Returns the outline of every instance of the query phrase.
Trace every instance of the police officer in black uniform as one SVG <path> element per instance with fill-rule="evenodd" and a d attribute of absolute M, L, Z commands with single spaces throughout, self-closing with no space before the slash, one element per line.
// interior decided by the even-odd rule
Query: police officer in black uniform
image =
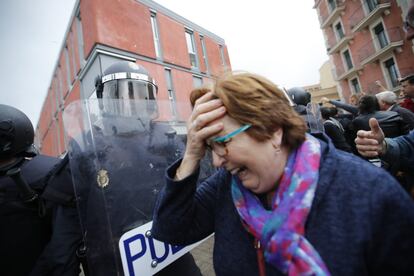
<path fill-rule="evenodd" d="M 53 173 L 60 163 L 60 159 L 37 154 L 33 147 L 34 133 L 33 127 L 27 116 L 19 110 L 11 106 L 0 104 L 0 257 L 0 275 L 28 276 L 36 265 L 40 256 L 45 250 L 52 237 L 55 228 L 54 221 L 56 205 L 44 198 L 43 193 L 48 184 L 52 181 L 59 185 L 65 185 L 72 188 L 72 182 L 68 179 L 64 180 L 58 177 L 53 177 Z M 64 275 L 63 271 L 67 270 L 67 259 L 62 257 L 59 262 L 53 265 L 55 270 L 60 273 L 50 274 L 43 271 L 34 275 Z M 57 255 L 53 250 L 48 254 L 52 258 Z M 79 270 L 79 265 L 73 267 Z"/>
<path fill-rule="evenodd" d="M 308 128 L 308 132 L 314 134 L 314 135 L 319 134 L 324 132 L 323 124 L 321 115 L 319 105 L 311 103 L 311 94 L 301 87 L 294 87 L 287 90 L 287 93 L 291 100 L 293 101 L 294 105 L 293 107 L 298 114 L 302 117 L 307 124 Z"/>
<path fill-rule="evenodd" d="M 311 102 L 311 96 L 309 92 L 300 87 L 294 87 L 287 90 L 287 93 L 291 99 L 295 104 L 294 108 L 296 112 L 302 116 L 307 114 L 306 110 L 306 106 Z"/>
<path fill-rule="evenodd" d="M 122 275 L 122 265 L 118 243 L 123 234 L 152 220 L 152 213 L 158 192 L 163 185 L 165 168 L 181 154 L 184 144 L 170 125 L 157 120 L 160 112 L 156 100 L 157 87 L 145 68 L 131 62 L 118 62 L 109 67 L 96 81 L 96 99 L 73 104 L 67 108 L 64 114 L 64 125 L 73 125 L 73 121 L 78 121 L 80 116 L 87 119 L 86 127 L 82 127 L 82 133 L 67 134 L 70 139 L 69 147 L 70 165 L 74 181 L 77 200 L 86 248 L 86 258 L 90 275 Z M 160 271 L 157 275 L 201 275 L 191 255 L 187 254 Z M 78 114 L 77 110 L 83 110 L 86 114 Z"/>

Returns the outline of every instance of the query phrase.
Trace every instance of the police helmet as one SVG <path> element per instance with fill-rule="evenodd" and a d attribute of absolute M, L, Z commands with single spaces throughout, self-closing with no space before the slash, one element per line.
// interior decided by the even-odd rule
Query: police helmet
<path fill-rule="evenodd" d="M 309 92 L 308 92 L 304 89 L 300 87 L 295 87 L 287 90 L 287 92 L 292 101 L 298 105 L 307 106 L 308 102 L 309 104 L 311 100 L 311 96 Z"/>
<path fill-rule="evenodd" d="M 145 68 L 133 62 L 121 61 L 123 62 L 118 62 L 112 65 L 105 70 L 103 76 L 98 76 L 95 82 L 97 97 L 107 99 L 151 100 L 155 100 L 156 97 L 157 87 L 153 79 Z"/>
<path fill-rule="evenodd" d="M 32 147 L 34 140 L 34 131 L 32 123 L 29 119 L 24 113 L 17 109 L 11 106 L 0 104 L 0 159 L 15 157 L 32 156 Z"/>

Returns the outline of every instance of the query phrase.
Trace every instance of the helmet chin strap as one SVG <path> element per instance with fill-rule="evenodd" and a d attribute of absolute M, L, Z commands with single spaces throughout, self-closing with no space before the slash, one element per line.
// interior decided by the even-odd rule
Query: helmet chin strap
<path fill-rule="evenodd" d="M 0 160 L 0 174 L 3 175 L 9 170 L 15 167 L 17 167 L 23 162 L 24 158 L 25 157 L 11 157 L 7 159 Z"/>
<path fill-rule="evenodd" d="M 23 202 L 27 203 L 34 202 L 38 198 L 38 194 L 31 188 L 22 176 L 20 168 L 26 157 L 12 157 L 12 158 L 5 160 L 0 161 L 0 175 L 4 175 L 10 177 L 15 183 L 20 193 Z M 41 205 L 39 202 L 39 210 L 41 210 Z"/>

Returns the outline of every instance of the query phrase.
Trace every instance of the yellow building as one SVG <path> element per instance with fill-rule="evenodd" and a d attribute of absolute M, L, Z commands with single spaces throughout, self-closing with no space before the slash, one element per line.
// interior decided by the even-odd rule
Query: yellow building
<path fill-rule="evenodd" d="M 317 103 L 321 102 L 321 97 L 326 97 L 330 99 L 335 100 L 339 99 L 340 97 L 337 91 L 337 84 L 333 76 L 332 71 L 332 67 L 329 61 L 326 61 L 319 69 L 320 76 L 320 80 L 319 84 L 310 85 L 302 87 L 311 94 L 311 101 Z"/>

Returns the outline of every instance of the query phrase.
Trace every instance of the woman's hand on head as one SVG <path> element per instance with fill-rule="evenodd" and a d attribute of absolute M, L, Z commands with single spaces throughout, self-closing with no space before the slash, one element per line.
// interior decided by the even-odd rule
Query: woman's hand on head
<path fill-rule="evenodd" d="M 180 180 L 190 175 L 198 168 L 200 160 L 204 157 L 206 149 L 206 139 L 221 131 L 223 128 L 223 123 L 211 123 L 224 116 L 226 112 L 225 108 L 220 100 L 215 98 L 213 92 L 209 92 L 197 99 L 194 105 L 193 111 L 187 123 L 187 144 L 183 159 L 180 166 L 176 172 L 175 179 Z"/>
<path fill-rule="evenodd" d="M 214 94 L 212 92 L 208 92 L 196 101 L 191 115 L 187 123 L 187 128 L 188 132 L 187 137 L 187 144 L 185 156 L 196 162 L 202 159 L 205 154 L 206 146 L 206 140 L 223 129 L 223 123 L 211 123 L 225 115 L 226 111 L 220 99 L 214 98 Z"/>

